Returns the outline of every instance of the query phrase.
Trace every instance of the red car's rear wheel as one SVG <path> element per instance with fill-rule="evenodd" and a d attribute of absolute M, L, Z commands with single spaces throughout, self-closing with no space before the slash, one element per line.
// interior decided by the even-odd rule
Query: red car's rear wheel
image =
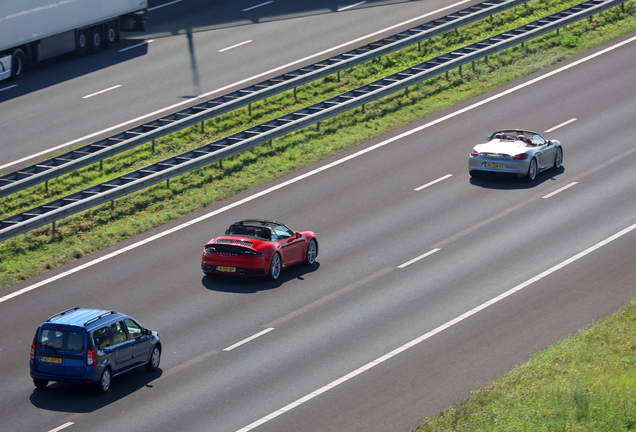
<path fill-rule="evenodd" d="M 269 268 L 269 273 L 268 275 L 271 280 L 276 280 L 279 278 L 281 270 L 281 259 L 279 254 L 275 253 L 272 257 Z"/>

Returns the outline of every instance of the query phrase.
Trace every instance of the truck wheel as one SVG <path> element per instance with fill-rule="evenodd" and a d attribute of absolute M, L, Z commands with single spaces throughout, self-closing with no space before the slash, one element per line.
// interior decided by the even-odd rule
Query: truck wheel
<path fill-rule="evenodd" d="M 24 72 L 26 67 L 26 55 L 22 49 L 18 48 L 13 52 L 12 59 L 11 75 L 12 79 L 16 80 L 20 79 Z"/>
<path fill-rule="evenodd" d="M 76 36 L 76 51 L 81 57 L 87 53 L 89 44 L 88 32 L 85 28 L 77 31 Z"/>
<path fill-rule="evenodd" d="M 104 42 L 103 31 L 101 25 L 91 28 L 90 34 L 89 49 L 91 53 L 98 53 L 102 49 Z"/>
<path fill-rule="evenodd" d="M 104 40 L 104 47 L 107 49 L 111 49 L 115 47 L 118 42 L 119 37 L 117 25 L 117 21 L 112 21 L 106 24 L 106 30 Z"/>

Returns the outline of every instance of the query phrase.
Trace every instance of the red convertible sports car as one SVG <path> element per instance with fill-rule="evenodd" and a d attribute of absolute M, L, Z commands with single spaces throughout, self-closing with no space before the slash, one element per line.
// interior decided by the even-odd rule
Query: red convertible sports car
<path fill-rule="evenodd" d="M 293 231 L 283 224 L 275 221 L 252 219 L 237 222 L 231 225 L 222 236 L 213 238 L 205 245 L 202 255 L 201 268 L 205 274 L 232 274 L 248 276 L 267 276 L 272 280 L 278 279 L 282 269 L 301 262 L 311 265 L 315 262 L 318 252 L 318 244 L 315 234 L 310 231 Z"/>

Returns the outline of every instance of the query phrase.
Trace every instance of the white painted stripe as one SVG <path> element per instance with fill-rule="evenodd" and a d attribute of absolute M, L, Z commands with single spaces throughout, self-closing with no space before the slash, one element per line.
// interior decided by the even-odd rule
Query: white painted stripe
<path fill-rule="evenodd" d="M 541 198 L 549 198 L 571 187 L 579 183 L 577 182 L 573 182 L 544 196 Z"/>
<path fill-rule="evenodd" d="M 4 91 L 18 86 L 15 84 L 13 85 L 11 85 L 7 87 L 0 89 L 0 91 Z"/>
<path fill-rule="evenodd" d="M 569 120 L 551 128 L 547 130 L 544 131 L 547 133 L 549 133 L 560 128 L 573 122 L 578 120 L 577 118 L 573 118 Z"/>
<path fill-rule="evenodd" d="M 224 349 L 222 350 L 225 351 L 229 351 L 248 342 L 257 338 L 275 329 L 273 328 L 268 328 L 254 335 Z"/>
<path fill-rule="evenodd" d="M 441 249 L 437 248 L 436 248 L 407 262 L 398 266 L 399 269 L 404 268 L 411 264 L 416 262 L 422 259 L 435 253 Z"/>
<path fill-rule="evenodd" d="M 366 0 L 352 5 L 343 7 L 337 10 L 339 12 L 347 10 L 366 3 L 368 2 Z"/>
<path fill-rule="evenodd" d="M 290 185 L 358 157 L 411 135 L 441 123 L 474 109 L 538 82 L 598 56 L 602 53 L 606 53 L 630 42 L 636 41 L 636 36 L 625 41 L 558 69 L 478 102 L 442 117 L 371 146 L 316 169 L 262 191 L 202 216 L 133 244 L 55 276 L 0 298 L 0 303 L 9 299 L 37 288 L 86 268 L 134 249 L 212 217 Z"/>
<path fill-rule="evenodd" d="M 85 99 L 104 93 L 110 91 L 117 88 L 121 87 L 121 85 L 116 85 L 114 86 L 100 91 L 81 97 Z"/>
<path fill-rule="evenodd" d="M 452 174 L 448 174 L 438 179 L 421 186 L 413 190 L 415 191 L 419 191 L 430 186 L 446 179 L 452 177 Z"/>
<path fill-rule="evenodd" d="M 174 1 L 153 7 L 148 9 L 148 11 L 153 11 L 173 4 L 181 2 L 183 0 L 174 0 Z"/>
<path fill-rule="evenodd" d="M 194 101 L 216 94 L 235 87 L 289 68 L 295 65 L 304 63 L 316 57 L 322 57 L 332 52 L 345 48 L 351 44 L 363 41 L 367 42 L 369 38 L 382 34 L 392 29 L 401 27 L 414 21 L 417 21 L 432 15 L 438 14 L 448 9 L 454 8 L 471 0 L 463 0 L 454 4 L 386 28 L 320 52 L 297 60 L 270 70 L 233 83 L 190 99 L 187 99 L 169 106 L 102 130 L 31 155 L 7 164 L 0 166 L 0 170 L 20 163 L 67 147 L 75 144 L 84 142 L 92 138 L 115 130 L 119 130 L 124 127 L 155 116 L 167 111 L 171 111 L 185 105 L 190 104 Z M 154 42 L 150 40 L 141 44 L 121 50 L 120 52 L 140 46 L 146 43 Z"/>
<path fill-rule="evenodd" d="M 247 11 L 260 7 L 267 5 L 271 3 L 273 3 L 273 1 L 269 1 L 258 5 L 247 8 L 242 10 L 243 12 Z"/>
<path fill-rule="evenodd" d="M 252 42 L 252 40 L 248 40 L 243 42 L 242 42 L 232 46 L 222 49 L 219 50 L 219 52 L 224 52 L 237 47 L 247 44 Z"/>
<path fill-rule="evenodd" d="M 49 431 L 50 432 L 57 432 L 70 426 L 74 424 L 74 422 L 68 422 L 60 426 Z"/>
<path fill-rule="evenodd" d="M 325 392 L 374 367 L 443 331 L 450 328 L 466 319 L 540 280 L 568 265 L 580 259 L 628 233 L 636 229 L 636 223 L 598 243 L 553 267 L 480 305 L 438 327 L 390 352 L 344 376 L 295 401 L 284 407 L 262 418 L 239 430 L 236 432 L 247 432 L 264 423 L 300 405 Z"/>
<path fill-rule="evenodd" d="M 149 44 L 155 41 L 153 40 L 148 40 L 141 43 L 125 48 L 119 50 L 119 52 L 124 52 L 128 50 L 148 44 Z M 130 121 L 117 126 L 102 131 L 102 132 L 106 132 L 116 128 L 119 126 L 128 124 L 131 122 Z M 99 132 L 85 137 L 83 138 L 89 138 L 98 134 L 101 133 L 101 132 Z M 66 144 L 72 144 L 76 142 L 80 141 L 83 139 L 79 139 L 68 143 Z M 60 147 L 60 146 L 57 147 L 53 149 L 56 149 Z M 144 116 L 145 117 L 140 117 L 140 119 L 146 117 Z"/>

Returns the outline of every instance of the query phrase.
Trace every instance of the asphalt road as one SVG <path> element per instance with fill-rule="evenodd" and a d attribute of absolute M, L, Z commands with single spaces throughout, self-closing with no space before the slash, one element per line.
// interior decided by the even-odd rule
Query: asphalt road
<path fill-rule="evenodd" d="M 53 149 L 63 149 L 75 144 L 90 142 L 156 117 L 196 103 L 195 97 L 203 95 L 210 98 L 335 54 L 479 2 L 474 0 L 381 1 L 353 2 L 279 0 L 275 2 L 185 0 L 181 1 L 151 1 L 146 33 L 122 33 L 123 40 L 116 49 L 80 58 L 73 53 L 44 62 L 18 82 L 0 81 L 0 132 L 0 172 L 11 172 L 37 155 L 41 158 Z"/>
<path fill-rule="evenodd" d="M 636 34 L 608 53 L 596 48 L 597 57 L 578 57 L 346 152 L 99 253 L 0 292 L 0 409 L 2 431 L 96 430 L 159 431 L 409 431 L 426 415 L 438 412 L 523 361 L 536 351 L 621 308 L 635 293 L 636 226 L 634 121 L 636 84 L 631 73 L 636 52 Z M 115 380 L 109 394 L 100 397 L 87 388 L 55 382 L 43 391 L 35 390 L 28 374 L 28 354 L 35 327 L 51 315 L 74 305 L 122 310 L 163 335 L 164 351 L 160 370 L 152 374 L 141 370 Z M 203 277 L 199 267 L 201 246 L 235 220 L 249 217 L 271 218 L 317 233 L 321 248 L 316 266 L 287 268 L 278 282 L 226 277 Z M 562 141 L 565 152 L 563 168 L 542 173 L 533 185 L 511 178 L 469 179 L 466 162 L 471 148 L 493 130 L 502 127 L 525 127 Z"/>

